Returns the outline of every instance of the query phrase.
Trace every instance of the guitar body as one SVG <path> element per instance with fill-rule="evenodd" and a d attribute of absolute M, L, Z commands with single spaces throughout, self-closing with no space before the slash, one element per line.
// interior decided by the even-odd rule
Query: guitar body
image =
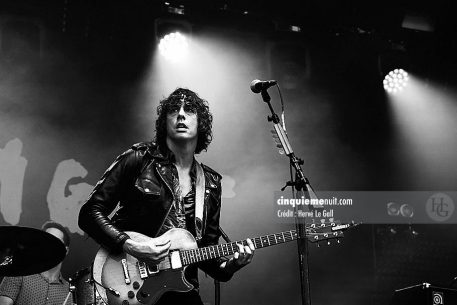
<path fill-rule="evenodd" d="M 191 233 L 184 229 L 174 228 L 163 234 L 160 238 L 170 240 L 171 244 L 168 256 L 155 265 L 148 265 L 132 256 L 127 254 L 113 255 L 103 248 L 98 251 L 93 264 L 93 278 L 97 284 L 101 283 L 104 289 L 98 289 L 100 296 L 110 305 L 154 305 L 166 291 L 185 292 L 189 291 L 194 287 L 183 277 L 187 265 L 234 254 L 238 249 L 238 244 L 246 244 L 246 240 L 198 248 L 197 243 Z M 306 238 L 311 242 L 316 242 L 333 239 L 342 238 L 342 231 L 354 225 L 341 225 L 331 222 L 332 223 L 311 224 L 306 230 Z M 251 238 L 256 249 L 292 241 L 297 239 L 299 234 L 294 230 Z M 125 232 L 134 240 L 140 242 L 150 240 L 151 238 L 136 232 Z"/>
<path fill-rule="evenodd" d="M 159 265 L 149 268 L 147 278 L 142 277 L 139 266 L 139 261 L 134 257 L 125 253 L 118 255 L 112 255 L 106 250 L 102 248 L 98 252 L 94 261 L 94 277 L 97 281 L 97 274 L 101 274 L 101 284 L 105 287 L 117 291 L 120 295 L 118 296 L 107 289 L 105 290 L 109 305 L 142 305 L 140 304 L 152 305 L 156 303 L 164 293 L 168 291 L 185 292 L 189 291 L 194 287 L 184 277 L 184 272 L 186 267 L 175 269 L 172 268 L 170 258 L 168 257 L 161 261 Z M 197 244 L 191 233 L 183 229 L 174 228 L 168 231 L 161 236 L 171 241 L 170 252 L 177 250 L 187 250 L 197 248 Z M 151 238 L 139 233 L 126 231 L 126 233 L 134 240 L 140 242 Z M 124 275 L 127 269 L 128 275 Z"/>

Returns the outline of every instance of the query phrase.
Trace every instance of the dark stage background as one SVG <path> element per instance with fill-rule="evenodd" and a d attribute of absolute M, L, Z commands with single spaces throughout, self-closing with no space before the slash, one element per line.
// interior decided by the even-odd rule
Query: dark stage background
<path fill-rule="evenodd" d="M 297 155 L 304 159 L 305 172 L 317 190 L 393 190 L 424 191 L 455 190 L 457 151 L 456 59 L 456 23 L 449 1 L 418 2 L 414 1 L 345 1 L 283 1 L 275 4 L 263 1 L 171 1 L 168 6 L 159 1 L 1 1 L 0 15 L 0 224 L 39 227 L 46 220 L 53 219 L 66 225 L 72 233 L 71 251 L 62 268 L 66 278 L 91 265 L 98 246 L 77 227 L 78 210 L 99 178 L 115 157 L 134 143 L 152 139 L 158 101 L 179 86 L 190 88 L 209 101 L 214 117 L 214 139 L 209 149 L 198 158 L 224 175 L 224 188 L 221 224 L 233 240 L 291 229 L 292 225 L 280 224 L 272 217 L 274 192 L 281 188 L 289 176 L 288 160 L 278 153 L 270 133 L 267 106 L 248 87 L 253 79 L 277 79 L 286 102 L 286 120 L 289 137 Z M 455 238 L 457 231 L 456 225 L 399 225 L 393 234 L 390 226 L 364 224 L 346 233 L 342 243 L 310 249 L 310 273 L 313 304 L 389 304 L 394 289 L 425 282 L 446 286 L 457 275 Z M 300 304 L 300 293 L 296 243 L 256 251 L 254 262 L 222 286 L 222 304 Z M 391 50 L 404 51 L 420 92 L 407 101 L 413 105 L 397 107 L 384 91 L 380 72 Z M 181 65 L 166 62 L 158 53 L 156 35 L 159 29 L 155 18 L 186 20 L 192 28 L 191 60 Z M 434 23 L 434 32 L 401 28 L 402 19 L 409 12 L 427 15 Z M 204 302 L 213 303 L 212 280 L 201 275 Z M 184 5 L 185 15 L 170 14 L 168 8 Z M 279 97 L 275 88 L 270 88 L 274 105 L 279 113 Z M 290 25 L 300 25 L 301 33 L 288 30 Z"/>

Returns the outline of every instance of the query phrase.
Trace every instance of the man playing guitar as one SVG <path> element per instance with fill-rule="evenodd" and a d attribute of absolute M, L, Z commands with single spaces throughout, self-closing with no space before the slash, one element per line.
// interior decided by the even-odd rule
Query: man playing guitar
<path fill-rule="evenodd" d="M 196 239 L 199 247 L 217 245 L 219 237 L 219 221 L 221 205 L 221 176 L 209 167 L 195 161 L 194 155 L 206 150 L 212 139 L 212 116 L 209 110 L 208 103 L 191 90 L 178 88 L 160 103 L 157 109 L 156 134 L 154 142 L 136 144 L 117 158 L 104 174 L 87 201 L 81 209 L 79 217 L 79 226 L 106 249 L 113 253 L 124 253 L 133 257 L 151 266 L 156 266 L 167 258 L 173 249 L 173 243 L 166 233 L 180 228 L 189 231 Z M 168 291 L 161 295 L 157 302 L 152 300 L 147 304 L 202 304 L 198 291 L 197 267 L 219 281 L 228 281 L 236 271 L 251 262 L 255 247 L 249 238 L 246 245 L 238 245 L 239 249 L 230 259 L 223 257 L 211 259 L 188 266 L 185 270 L 185 281 L 191 284 L 194 288 L 187 292 Z M 129 291 L 129 303 L 134 303 L 142 295 L 146 300 L 152 292 L 137 292 L 136 297 L 133 291 Z M 125 283 L 130 285 L 129 268 L 124 266 Z M 139 239 L 125 231 L 137 232 L 149 237 Z M 111 220 L 108 216 L 119 202 L 119 209 Z M 148 269 L 149 274 L 155 273 Z"/>

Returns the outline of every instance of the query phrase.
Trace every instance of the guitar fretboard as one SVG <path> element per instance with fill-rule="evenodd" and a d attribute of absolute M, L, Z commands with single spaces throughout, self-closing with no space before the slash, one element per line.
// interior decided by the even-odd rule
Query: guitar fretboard
<path fill-rule="evenodd" d="M 221 257 L 232 255 L 239 250 L 238 244 L 247 245 L 247 241 L 245 240 L 228 243 L 187 250 L 180 251 L 181 259 L 183 265 L 187 265 Z M 253 238 L 250 238 L 256 249 L 267 247 L 292 241 L 297 239 L 297 234 L 295 230 L 282 232 Z"/>

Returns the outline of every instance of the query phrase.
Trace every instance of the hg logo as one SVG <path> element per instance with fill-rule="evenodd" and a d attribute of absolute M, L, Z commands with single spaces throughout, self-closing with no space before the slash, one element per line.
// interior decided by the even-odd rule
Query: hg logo
<path fill-rule="evenodd" d="M 452 215 L 454 211 L 454 203 L 451 197 L 446 194 L 442 193 L 435 193 L 427 199 L 426 207 L 426 211 L 430 218 L 436 221 L 441 222 L 448 220 Z"/>

